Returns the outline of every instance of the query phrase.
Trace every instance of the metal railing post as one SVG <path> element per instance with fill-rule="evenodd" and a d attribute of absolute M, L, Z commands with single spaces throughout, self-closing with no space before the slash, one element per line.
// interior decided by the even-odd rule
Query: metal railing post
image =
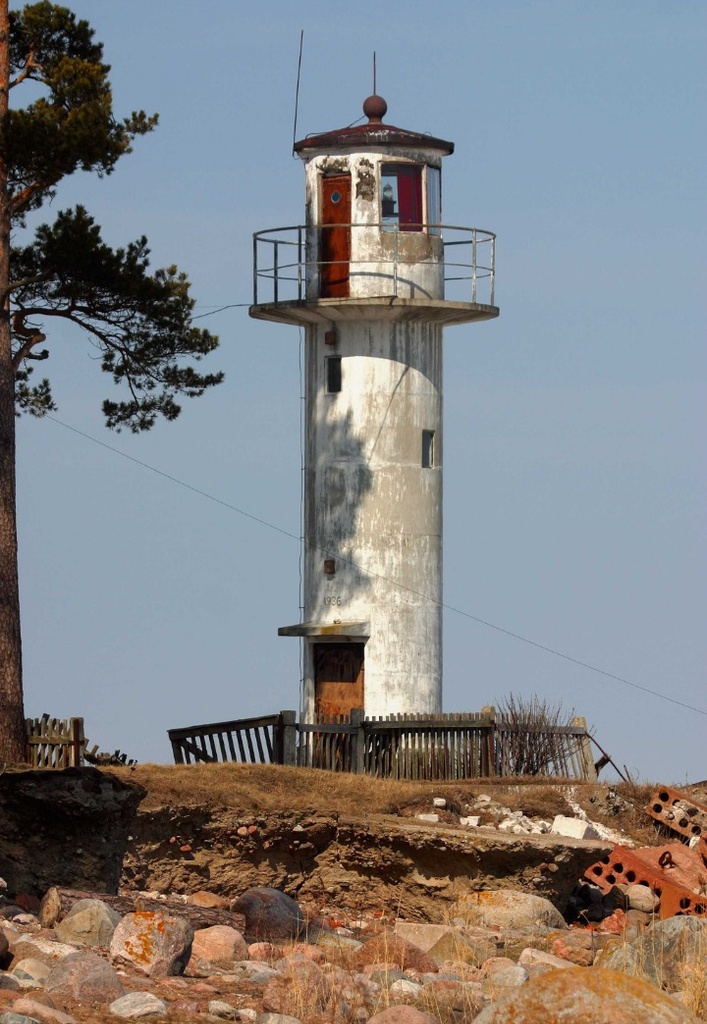
<path fill-rule="evenodd" d="M 258 239 L 257 234 L 253 234 L 253 301 L 254 305 L 258 305 L 258 293 L 257 282 L 258 278 L 257 261 L 258 247 L 257 249 Z"/>
<path fill-rule="evenodd" d="M 495 235 L 491 235 L 491 256 L 490 265 L 491 283 L 490 304 L 495 306 L 495 246 L 496 240 Z"/>
<path fill-rule="evenodd" d="M 273 243 L 273 300 L 276 304 L 279 300 L 279 282 L 278 278 L 279 270 L 279 243 L 276 238 Z"/>

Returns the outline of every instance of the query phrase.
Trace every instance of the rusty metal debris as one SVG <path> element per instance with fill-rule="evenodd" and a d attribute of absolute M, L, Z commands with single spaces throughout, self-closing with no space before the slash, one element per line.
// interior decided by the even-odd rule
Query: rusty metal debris
<path fill-rule="evenodd" d="M 654 793 L 646 810 L 649 816 L 680 836 L 683 841 L 656 847 L 647 847 L 634 850 L 620 845 L 615 846 L 610 855 L 590 866 L 585 873 L 585 878 L 607 893 L 616 886 L 647 885 L 659 899 L 658 914 L 661 919 L 678 915 L 707 915 L 707 806 L 696 802 L 683 792 L 669 787 L 661 787 Z"/>

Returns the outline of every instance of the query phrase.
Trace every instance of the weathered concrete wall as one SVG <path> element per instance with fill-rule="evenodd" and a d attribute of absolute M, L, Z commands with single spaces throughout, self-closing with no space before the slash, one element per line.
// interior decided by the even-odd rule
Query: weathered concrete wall
<path fill-rule="evenodd" d="M 306 406 L 304 620 L 310 622 L 369 621 L 370 634 L 365 653 L 365 708 L 367 715 L 441 711 L 442 652 L 442 330 L 430 323 L 383 323 L 376 321 L 340 322 L 336 348 L 325 345 L 325 326 L 306 329 Z M 327 358 L 333 355 L 342 359 L 342 385 L 339 393 L 327 393 Z M 309 645 L 305 652 L 305 710 L 311 713 L 315 694 Z M 434 431 L 434 459 L 431 468 L 422 466 L 423 431 Z M 324 574 L 324 558 L 336 557 L 336 575 Z"/>
<path fill-rule="evenodd" d="M 319 264 L 319 234 L 315 227 L 320 223 L 321 205 L 321 181 L 324 174 L 349 173 L 352 180 L 351 225 L 350 299 L 389 296 L 420 299 L 425 298 L 444 299 L 444 256 L 441 236 L 422 231 L 381 230 L 381 205 L 380 198 L 381 164 L 390 162 L 422 165 L 423 220 L 427 209 L 427 167 L 441 168 L 440 153 L 430 150 L 406 148 L 402 151 L 351 153 L 316 156 L 306 163 L 306 224 L 313 229 L 307 233 L 307 300 L 314 301 L 320 297 Z"/>

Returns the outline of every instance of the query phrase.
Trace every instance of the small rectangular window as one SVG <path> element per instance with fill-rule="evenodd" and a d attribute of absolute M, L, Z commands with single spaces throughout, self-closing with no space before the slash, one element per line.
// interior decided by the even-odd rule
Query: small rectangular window
<path fill-rule="evenodd" d="M 435 464 L 435 452 L 434 448 L 435 434 L 434 430 L 423 430 L 422 435 L 422 468 L 434 468 Z"/>
<path fill-rule="evenodd" d="M 326 388 L 328 393 L 337 393 L 342 391 L 342 358 L 339 356 L 331 356 L 326 358 Z"/>
<path fill-rule="evenodd" d="M 422 169 L 421 165 L 395 164 L 382 164 L 381 169 L 381 219 L 384 228 L 391 229 L 397 228 L 401 231 L 423 231 L 422 196 Z"/>

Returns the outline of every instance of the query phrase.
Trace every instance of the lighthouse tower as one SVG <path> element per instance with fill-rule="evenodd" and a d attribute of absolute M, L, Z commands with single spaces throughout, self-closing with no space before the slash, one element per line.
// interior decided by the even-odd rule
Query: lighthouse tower
<path fill-rule="evenodd" d="M 365 124 L 310 136 L 294 144 L 306 173 L 306 225 L 260 232 L 255 236 L 254 297 L 251 316 L 304 328 L 305 405 L 302 622 L 279 629 L 279 635 L 301 637 L 303 674 L 302 713 L 311 722 L 319 714 L 345 714 L 362 707 L 367 717 L 442 711 L 442 327 L 497 317 L 493 288 L 495 236 L 479 229 L 443 227 L 441 212 L 441 162 L 454 148 L 451 142 L 384 124 L 388 105 L 376 94 L 364 102 Z M 456 288 L 454 299 L 444 293 Z"/>

